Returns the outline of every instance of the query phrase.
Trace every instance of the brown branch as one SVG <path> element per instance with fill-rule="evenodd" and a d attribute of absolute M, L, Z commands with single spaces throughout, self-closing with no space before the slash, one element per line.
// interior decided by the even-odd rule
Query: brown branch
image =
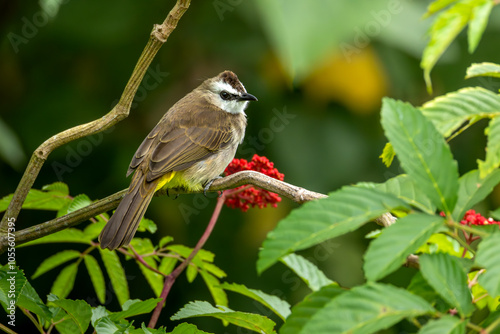
<path fill-rule="evenodd" d="M 328 197 L 326 195 L 308 190 L 270 177 L 255 171 L 242 171 L 214 181 L 209 190 L 213 192 L 225 190 L 248 184 L 273 192 L 288 198 L 293 201 L 300 204 L 313 200 Z M 185 193 L 183 190 L 177 191 L 169 191 L 169 195 Z M 162 195 L 166 194 L 167 190 L 159 190 L 156 195 Z"/>
<path fill-rule="evenodd" d="M 119 203 L 126 193 L 128 189 L 125 189 L 73 212 L 46 222 L 15 232 L 16 246 L 25 243 L 76 225 L 100 214 L 101 213 L 112 210 L 117 207 Z M 303 203 L 311 200 L 328 197 L 326 195 L 314 192 L 277 180 L 259 172 L 251 171 L 242 171 L 214 181 L 209 190 L 211 192 L 231 189 L 246 184 L 251 184 L 260 188 L 268 190 L 290 199 L 298 203 Z M 0 254 L 6 251 L 8 241 L 6 233 L 0 236 Z M 180 189 L 170 189 L 169 195 L 183 194 L 190 193 Z M 159 190 L 156 195 L 161 196 L 165 195 L 167 191 Z"/>
<path fill-rule="evenodd" d="M 392 216 L 390 213 L 386 213 L 375 219 L 375 222 L 379 225 L 385 227 L 387 227 L 395 223 L 396 221 L 396 217 Z"/>
<path fill-rule="evenodd" d="M 407 257 L 406 261 L 405 266 L 408 267 L 416 269 L 418 269 L 420 268 L 419 263 L 419 258 L 417 255 L 411 254 Z"/>
<path fill-rule="evenodd" d="M 160 48 L 175 28 L 180 19 L 189 6 L 191 0 L 178 0 L 175 5 L 161 25 L 155 25 L 148 42 L 138 61 L 118 103 L 112 110 L 102 117 L 91 122 L 73 127 L 57 134 L 49 138 L 35 150 L 0 224 L 0 235 L 6 233 L 9 220 L 17 219 L 19 213 L 29 191 L 33 185 L 43 165 L 52 151 L 57 148 L 74 140 L 97 133 L 111 127 L 128 116 L 132 102 L 142 80 L 149 66 Z"/>

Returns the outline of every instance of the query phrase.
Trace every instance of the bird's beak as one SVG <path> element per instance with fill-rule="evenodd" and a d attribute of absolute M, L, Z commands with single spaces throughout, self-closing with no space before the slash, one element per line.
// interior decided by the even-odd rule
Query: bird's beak
<path fill-rule="evenodd" d="M 254 95 L 247 93 L 243 93 L 238 97 L 238 101 L 258 101 L 258 100 Z"/>

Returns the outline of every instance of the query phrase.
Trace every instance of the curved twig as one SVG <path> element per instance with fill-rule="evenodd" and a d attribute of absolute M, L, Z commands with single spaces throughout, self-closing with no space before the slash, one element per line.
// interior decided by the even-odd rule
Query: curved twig
<path fill-rule="evenodd" d="M 148 42 L 140 57 L 128 82 L 118 103 L 112 110 L 102 117 L 91 122 L 73 127 L 51 137 L 39 146 L 34 152 L 0 224 L 0 231 L 2 235 L 6 233 L 9 220 L 17 219 L 19 213 L 29 191 L 33 185 L 43 165 L 52 151 L 57 148 L 74 140 L 97 133 L 111 127 L 128 116 L 132 102 L 139 86 L 149 66 L 160 48 L 175 28 L 180 19 L 189 6 L 191 0 L 178 0 L 175 5 L 161 25 L 155 25 Z"/>
<path fill-rule="evenodd" d="M 215 180 L 214 181 L 209 189 L 212 192 L 230 189 L 243 185 L 250 184 L 255 186 L 278 194 L 300 204 L 304 203 L 311 200 L 328 197 L 326 195 L 315 192 L 275 179 L 256 171 L 243 171 Z M 186 193 L 184 190 L 169 190 L 169 194 L 181 194 Z M 157 197 L 166 194 L 166 190 L 160 190 L 156 192 Z"/>

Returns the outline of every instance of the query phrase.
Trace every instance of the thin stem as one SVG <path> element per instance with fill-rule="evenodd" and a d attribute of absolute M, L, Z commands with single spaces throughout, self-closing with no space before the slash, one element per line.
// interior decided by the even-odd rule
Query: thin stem
<path fill-rule="evenodd" d="M 476 229 L 473 228 L 469 226 L 458 223 L 451 221 L 450 221 L 447 223 L 451 226 L 466 232 L 480 236 L 485 237 L 489 236 L 489 233 Z"/>
<path fill-rule="evenodd" d="M 1 323 L 0 324 L 0 329 L 6 333 L 11 334 L 18 334 L 18 333 L 11 329 Z"/>
<path fill-rule="evenodd" d="M 219 216 L 224 203 L 228 195 L 231 195 L 231 189 L 222 194 L 222 196 L 218 198 L 215 209 L 209 222 L 203 234 L 194 248 L 190 254 L 179 266 L 174 269 L 174 271 L 165 278 L 164 285 L 160 298 L 162 299 L 157 305 L 155 309 L 148 325 L 149 328 L 155 328 L 157 322 L 170 290 L 174 283 L 176 279 L 184 270 L 188 266 L 190 262 L 204 245 L 207 240 L 211 234 L 214 228 Z"/>
<path fill-rule="evenodd" d="M 481 274 L 486 270 L 484 269 L 480 269 L 482 270 L 479 270 L 471 281 L 469 282 L 468 287 L 469 289 L 473 287 L 474 285 L 478 283 L 478 279 Z"/>
<path fill-rule="evenodd" d="M 23 308 L 20 308 L 23 313 L 29 318 L 36 327 L 41 334 L 43 334 L 45 333 L 43 329 L 41 324 L 37 321 L 29 311 Z"/>
<path fill-rule="evenodd" d="M 152 271 L 163 276 L 163 277 L 167 276 L 167 275 L 152 267 L 147 263 L 141 255 L 137 253 L 137 251 L 131 246 L 133 245 L 128 245 L 129 249 L 132 250 L 132 251 L 134 255 L 133 257 L 139 262 L 147 268 Z"/>
<path fill-rule="evenodd" d="M 444 232 L 444 233 L 448 235 L 454 239 L 465 249 L 466 249 L 474 255 L 475 255 L 475 251 L 463 240 L 460 237 L 457 233 L 452 233 L 448 231 Z"/>
<path fill-rule="evenodd" d="M 483 328 L 477 325 L 473 324 L 469 322 L 465 325 L 469 328 L 479 333 L 483 334 L 484 333 L 488 333 L 486 332 L 485 332 Z"/>
<path fill-rule="evenodd" d="M 484 293 L 484 294 L 478 297 L 473 299 L 472 302 L 473 304 L 474 302 L 474 304 L 483 299 L 489 296 L 489 294 L 488 293 Z"/>
<path fill-rule="evenodd" d="M 488 326 L 484 331 L 484 333 L 491 333 L 496 327 L 500 325 L 500 318 L 498 318 Z"/>

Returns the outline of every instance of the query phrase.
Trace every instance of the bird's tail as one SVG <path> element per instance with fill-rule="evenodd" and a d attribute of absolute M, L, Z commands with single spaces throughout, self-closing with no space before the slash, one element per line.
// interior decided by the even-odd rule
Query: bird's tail
<path fill-rule="evenodd" d="M 142 172 L 138 170 L 134 174 L 128 192 L 120 203 L 115 212 L 104 227 L 99 236 L 100 247 L 103 249 L 107 248 L 111 250 L 128 245 L 132 239 L 147 208 L 156 190 L 158 183 L 158 179 L 151 182 L 147 182 Z"/>

